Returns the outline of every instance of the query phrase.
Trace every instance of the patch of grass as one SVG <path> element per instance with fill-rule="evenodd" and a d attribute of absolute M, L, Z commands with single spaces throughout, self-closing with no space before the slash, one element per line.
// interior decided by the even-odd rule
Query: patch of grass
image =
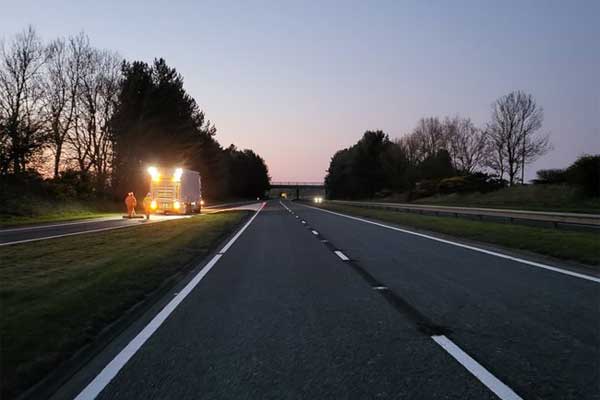
<path fill-rule="evenodd" d="M 523 186 L 519 185 L 487 193 L 475 193 L 442 195 L 419 199 L 413 202 L 418 204 L 456 206 L 477 207 L 521 209 L 540 211 L 547 211 L 593 213 L 600 213 L 600 198 L 592 198 L 583 196 L 580 189 L 566 185 L 531 185 Z"/>
<path fill-rule="evenodd" d="M 83 346 L 94 340 L 102 329 L 119 318 L 126 311 L 141 301 L 175 275 L 187 271 L 201 259 L 228 233 L 238 225 L 246 213 L 241 211 L 207 215 L 112 231 L 11 246 L 0 247 L 0 314 L 0 338 L 1 342 L 0 377 L 2 384 L 1 398 L 13 397 L 38 381 Z"/>
<path fill-rule="evenodd" d="M 369 209 L 345 205 L 337 205 L 324 203 L 322 207 L 333 211 L 390 222 L 401 225 L 483 242 L 500 245 L 509 248 L 525 250 L 562 259 L 575 261 L 594 266 L 600 265 L 600 234 L 592 232 L 579 232 L 548 228 L 534 227 L 512 224 L 478 221 L 448 217 L 427 216 L 387 210 Z"/>

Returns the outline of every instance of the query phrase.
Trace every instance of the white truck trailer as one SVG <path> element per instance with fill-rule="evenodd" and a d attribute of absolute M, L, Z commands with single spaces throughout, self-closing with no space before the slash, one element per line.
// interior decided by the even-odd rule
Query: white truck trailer
<path fill-rule="evenodd" d="M 203 204 L 201 178 L 198 172 L 180 168 L 168 168 L 151 166 L 147 169 L 150 176 L 150 191 L 152 199 L 151 208 L 154 213 L 174 213 L 179 214 L 200 213 Z"/>

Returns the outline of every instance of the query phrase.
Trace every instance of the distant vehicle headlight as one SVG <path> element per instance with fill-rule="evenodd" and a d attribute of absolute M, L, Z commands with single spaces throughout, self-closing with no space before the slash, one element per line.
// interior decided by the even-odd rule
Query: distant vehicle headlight
<path fill-rule="evenodd" d="M 204 201 L 205 200 L 200 200 L 200 205 L 204 206 L 203 205 L 205 204 Z"/>
<path fill-rule="evenodd" d="M 322 203 L 322 199 L 323 201 L 322 197 L 317 197 L 319 196 L 315 197 L 314 198 L 314 203 Z"/>
<path fill-rule="evenodd" d="M 152 200 L 150 206 L 151 209 L 155 210 L 157 208 L 157 204 L 156 200 Z"/>
<path fill-rule="evenodd" d="M 175 201 L 173 204 L 174 209 L 178 210 L 181 206 L 181 205 L 179 201 Z"/>

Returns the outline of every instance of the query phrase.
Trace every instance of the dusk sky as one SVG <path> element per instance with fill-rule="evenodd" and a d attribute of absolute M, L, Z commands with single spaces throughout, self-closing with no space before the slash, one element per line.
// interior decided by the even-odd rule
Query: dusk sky
<path fill-rule="evenodd" d="M 554 150 L 529 167 L 527 176 L 532 179 L 537 169 L 568 166 L 581 153 L 600 153 L 600 1 L 494 1 L 450 2 L 416 1 L 328 2 L 324 1 L 268 2 L 132 1 L 1 1 L 0 36 L 7 39 L 31 23 L 45 40 L 86 31 L 94 46 L 118 51 L 125 59 L 150 61 L 161 56 L 184 76 L 186 88 L 218 128 L 217 138 L 224 147 L 232 143 L 241 148 L 251 148 L 265 158 L 273 180 L 322 181 L 334 152 L 355 143 L 365 130 L 381 129 L 395 139 L 412 130 L 420 117 L 465 115 L 481 126 L 488 120 L 493 100 L 517 88 L 533 94 L 546 113 L 542 131 L 550 134 Z"/>

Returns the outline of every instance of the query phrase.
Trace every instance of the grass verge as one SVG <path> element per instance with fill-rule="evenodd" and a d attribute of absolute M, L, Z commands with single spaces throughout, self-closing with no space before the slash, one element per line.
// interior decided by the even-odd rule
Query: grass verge
<path fill-rule="evenodd" d="M 95 234 L 89 234 L 34 243 L 0 247 L 0 312 L 2 316 L 0 320 L 0 381 L 2 385 L 1 398 L 14 397 L 38 381 L 84 346 L 97 338 L 103 328 L 115 321 L 133 306 L 147 298 L 170 278 L 188 270 L 209 253 L 211 249 L 240 223 L 246 212 L 241 211 L 208 215 Z"/>
<path fill-rule="evenodd" d="M 511 248 L 529 251 L 562 259 L 575 261 L 597 267 L 600 265 L 600 234 L 592 232 L 579 232 L 502 223 L 475 221 L 450 217 L 426 216 L 394 211 L 363 208 L 345 205 L 337 205 L 324 203 L 321 207 L 332 211 L 379 220 L 454 236 L 503 246 Z"/>
<path fill-rule="evenodd" d="M 588 213 L 596 214 L 600 213 L 600 198 L 585 197 L 578 188 L 565 185 L 530 185 L 524 186 L 518 185 L 487 193 L 475 193 L 440 195 L 414 200 L 415 204 L 450 206 L 495 208 L 516 209 L 522 209 L 534 211 L 546 211 Z"/>

